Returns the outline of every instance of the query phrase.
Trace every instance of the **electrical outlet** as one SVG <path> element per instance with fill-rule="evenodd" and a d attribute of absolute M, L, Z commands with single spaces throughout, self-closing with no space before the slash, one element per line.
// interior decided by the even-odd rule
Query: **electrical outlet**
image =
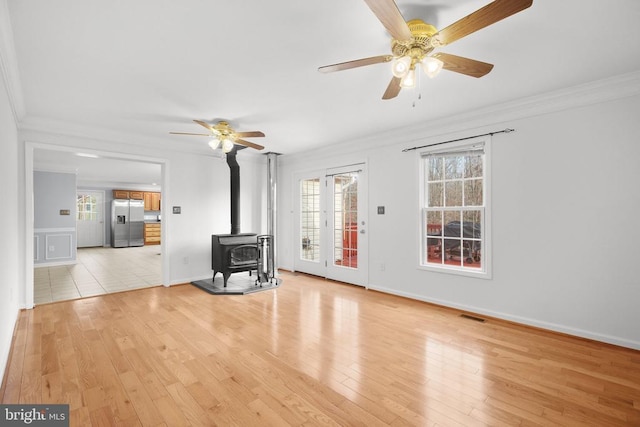
<path fill-rule="evenodd" d="M 380 271 L 385 271 L 386 267 L 385 263 L 380 263 Z"/>
<path fill-rule="evenodd" d="M 186 255 L 183 259 L 183 264 L 187 265 L 188 263 L 189 265 L 189 257 L 186 257 Z"/>
<path fill-rule="evenodd" d="M 48 247 L 49 252 L 51 252 L 55 251 L 55 246 L 51 245 Z"/>

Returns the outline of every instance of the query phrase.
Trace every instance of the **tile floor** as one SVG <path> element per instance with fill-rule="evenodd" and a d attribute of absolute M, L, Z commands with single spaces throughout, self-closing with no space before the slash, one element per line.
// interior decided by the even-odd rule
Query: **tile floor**
<path fill-rule="evenodd" d="M 160 248 L 159 244 L 139 247 L 121 248 L 79 248 L 77 252 L 77 264 L 73 265 L 50 267 L 40 267 L 34 269 L 34 303 L 39 304 L 72 299 L 161 285 L 162 281 Z"/>

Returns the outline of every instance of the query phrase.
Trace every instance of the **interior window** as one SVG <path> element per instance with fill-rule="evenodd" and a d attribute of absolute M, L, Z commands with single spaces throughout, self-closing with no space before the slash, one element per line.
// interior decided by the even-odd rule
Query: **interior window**
<path fill-rule="evenodd" d="M 422 249 L 421 266 L 455 272 L 466 272 L 486 275 L 488 271 L 487 194 L 487 164 L 486 141 L 476 141 L 475 143 L 448 147 L 445 151 L 441 148 L 423 152 L 421 160 L 423 197 L 422 208 Z"/>

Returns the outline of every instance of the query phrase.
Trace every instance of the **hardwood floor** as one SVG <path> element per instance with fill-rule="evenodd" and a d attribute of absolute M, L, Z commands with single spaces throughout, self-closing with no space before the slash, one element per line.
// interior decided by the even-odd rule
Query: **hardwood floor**
<path fill-rule="evenodd" d="M 157 426 L 219 425 L 262 426 L 307 425 L 544 426 L 601 426 L 640 425 L 640 352 L 489 319 L 484 323 L 462 317 L 457 311 L 303 275 L 282 272 L 283 285 L 275 290 L 240 296 L 212 296 L 190 285 L 151 288 L 43 305 L 20 313 L 10 360 L 0 398 L 3 403 L 69 403 L 72 426 L 132 425 Z"/>

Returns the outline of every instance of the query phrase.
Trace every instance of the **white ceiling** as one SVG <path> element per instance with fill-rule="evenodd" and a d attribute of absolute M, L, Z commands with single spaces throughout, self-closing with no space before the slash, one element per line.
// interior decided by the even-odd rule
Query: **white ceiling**
<path fill-rule="evenodd" d="M 19 125 L 25 129 L 58 129 L 71 133 L 89 129 L 94 135 L 116 131 L 144 144 L 160 141 L 178 149 L 207 143 L 198 137 L 168 135 L 170 131 L 197 132 L 203 130 L 191 120 L 228 119 L 237 130 L 262 130 L 267 137 L 253 140 L 271 151 L 288 154 L 474 110 L 483 107 L 640 70 L 640 0 L 535 0 L 532 7 L 445 47 L 442 51 L 496 64 L 491 74 L 479 79 L 444 71 L 434 80 L 422 79 L 420 90 L 403 90 L 397 99 L 386 101 L 380 99 L 391 77 L 388 63 L 328 74 L 318 73 L 318 66 L 389 53 L 389 36 L 363 0 L 284 1 L 144 0 L 7 0 L 25 109 Z M 397 0 L 405 19 L 420 18 L 441 28 L 487 4 L 488 0 Z"/>
<path fill-rule="evenodd" d="M 151 162 L 145 162 L 115 157 L 107 157 L 103 155 L 94 158 L 91 153 L 75 150 L 50 150 L 39 148 L 34 150 L 33 165 L 36 171 L 71 173 L 75 174 L 78 187 L 109 187 L 126 189 L 133 188 L 143 190 L 161 190 L 162 173 L 160 164 Z"/>

